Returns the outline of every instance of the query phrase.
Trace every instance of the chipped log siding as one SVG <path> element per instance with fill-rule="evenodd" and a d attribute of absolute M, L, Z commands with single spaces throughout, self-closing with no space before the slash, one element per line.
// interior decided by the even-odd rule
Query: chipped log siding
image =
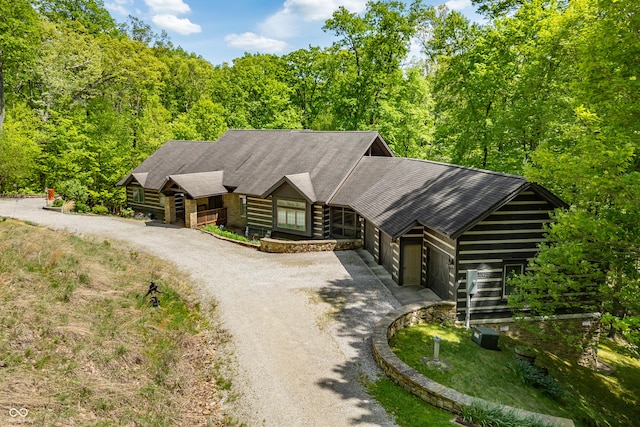
<path fill-rule="evenodd" d="M 477 269 L 479 277 L 478 284 L 478 293 L 472 297 L 471 307 L 472 313 L 471 319 L 504 318 L 511 318 L 511 312 L 503 295 L 504 275 L 504 263 L 522 262 L 526 265 L 538 253 L 538 246 L 544 239 L 544 226 L 551 221 L 549 214 L 553 211 L 554 207 L 531 191 L 526 191 L 484 219 L 462 235 L 458 240 L 457 278 L 460 283 L 457 295 L 458 301 L 458 319 L 463 321 L 466 307 L 466 269 Z"/>
<path fill-rule="evenodd" d="M 141 212 L 145 214 L 152 213 L 154 218 L 160 220 L 164 220 L 165 214 L 164 206 L 161 206 L 160 201 L 160 193 L 149 189 L 144 189 L 144 203 L 133 202 L 133 188 L 142 188 L 141 186 L 133 184 L 126 186 L 127 205 L 136 212 Z"/>
<path fill-rule="evenodd" d="M 442 263 L 448 263 L 449 259 L 456 260 L 456 241 L 432 229 L 425 227 L 424 230 L 425 270 L 425 286 L 432 288 L 444 300 L 451 301 L 455 301 L 456 295 L 455 291 L 458 285 L 456 282 L 455 269 L 451 268 L 447 265 L 439 265 L 444 270 L 446 267 L 446 283 L 442 284 L 442 288 L 438 293 L 434 285 L 429 282 L 429 273 L 434 274 L 429 269 L 429 257 L 434 257 L 438 256 L 442 258 Z"/>
<path fill-rule="evenodd" d="M 247 196 L 247 224 L 251 232 L 258 233 L 263 235 L 268 231 L 272 230 L 273 220 L 273 211 L 272 198 L 263 199 L 249 196 Z"/>
<path fill-rule="evenodd" d="M 313 222 L 313 239 L 330 239 L 330 210 L 328 206 L 319 204 L 314 204 L 312 208 Z"/>

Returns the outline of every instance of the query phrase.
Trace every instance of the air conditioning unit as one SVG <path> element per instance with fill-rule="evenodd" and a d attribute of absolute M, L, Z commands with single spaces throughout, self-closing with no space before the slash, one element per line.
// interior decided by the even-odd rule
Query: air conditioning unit
<path fill-rule="evenodd" d="M 473 342 L 486 349 L 496 350 L 500 350 L 498 345 L 499 333 L 491 328 L 474 327 L 472 332 L 472 336 L 471 338 Z"/>

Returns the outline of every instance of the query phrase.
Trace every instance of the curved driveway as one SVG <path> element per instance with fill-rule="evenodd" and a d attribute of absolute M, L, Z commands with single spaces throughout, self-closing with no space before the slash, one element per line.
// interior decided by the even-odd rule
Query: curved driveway
<path fill-rule="evenodd" d="M 380 406 L 364 392 L 360 381 L 363 374 L 370 377 L 379 373 L 370 353 L 370 330 L 375 321 L 399 304 L 354 252 L 329 252 L 285 255 L 264 253 L 223 241 L 193 230 L 150 225 L 140 221 L 107 217 L 68 215 L 43 210 L 44 199 L 0 199 L 0 215 L 32 221 L 45 226 L 122 241 L 137 250 L 145 251 L 170 261 L 191 274 L 204 299 L 212 295 L 218 302 L 218 310 L 223 326 L 231 335 L 237 372 L 232 381 L 241 394 L 235 409 L 237 417 L 250 426 L 305 426 L 394 425 Z"/>

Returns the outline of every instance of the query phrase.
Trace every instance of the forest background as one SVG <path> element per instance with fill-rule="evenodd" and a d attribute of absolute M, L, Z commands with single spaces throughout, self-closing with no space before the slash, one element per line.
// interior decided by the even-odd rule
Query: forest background
<path fill-rule="evenodd" d="M 126 202 L 123 189 L 115 183 L 169 139 L 214 140 L 229 128 L 261 129 L 378 130 L 397 155 L 434 160 L 522 175 L 546 187 L 568 202 L 569 210 L 557 213 L 547 241 L 526 275 L 515 279 L 523 292 L 512 300 L 516 307 L 529 307 L 531 314 L 548 315 L 559 307 L 602 312 L 605 323 L 634 343 L 640 342 L 640 2 L 633 0 L 473 0 L 486 19 L 485 24 L 472 23 L 456 11 L 393 1 L 371 1 L 362 15 L 339 8 L 323 27 L 338 40 L 329 48 L 311 47 L 283 55 L 247 54 L 228 63 L 213 65 L 197 55 L 174 46 L 165 34 L 155 34 L 147 24 L 131 16 L 125 24 L 117 25 L 100 0 L 0 0 L 0 193 L 42 192 L 48 187 L 85 194 L 85 203 L 118 211 Z M 412 40 L 420 43 L 421 57 L 407 60 Z M 596 298 L 585 300 L 584 294 L 597 286 Z"/>

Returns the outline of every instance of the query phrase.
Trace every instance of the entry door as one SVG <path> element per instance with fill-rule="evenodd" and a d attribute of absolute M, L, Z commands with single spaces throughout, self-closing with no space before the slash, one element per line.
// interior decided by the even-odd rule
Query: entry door
<path fill-rule="evenodd" d="M 402 285 L 417 285 L 421 284 L 421 276 L 422 246 L 421 242 L 408 242 L 403 243 L 401 256 L 402 262 Z"/>
<path fill-rule="evenodd" d="M 184 194 L 179 193 L 175 195 L 176 220 L 178 222 L 184 222 L 185 220 Z"/>
<path fill-rule="evenodd" d="M 374 228 L 373 224 L 368 221 L 365 221 L 365 246 L 366 250 L 370 252 L 373 256 L 374 253 L 375 243 L 375 237 Z"/>
<path fill-rule="evenodd" d="M 449 280 L 448 255 L 432 248 L 428 248 L 427 286 L 435 292 L 438 296 L 444 300 L 449 300 Z"/>

